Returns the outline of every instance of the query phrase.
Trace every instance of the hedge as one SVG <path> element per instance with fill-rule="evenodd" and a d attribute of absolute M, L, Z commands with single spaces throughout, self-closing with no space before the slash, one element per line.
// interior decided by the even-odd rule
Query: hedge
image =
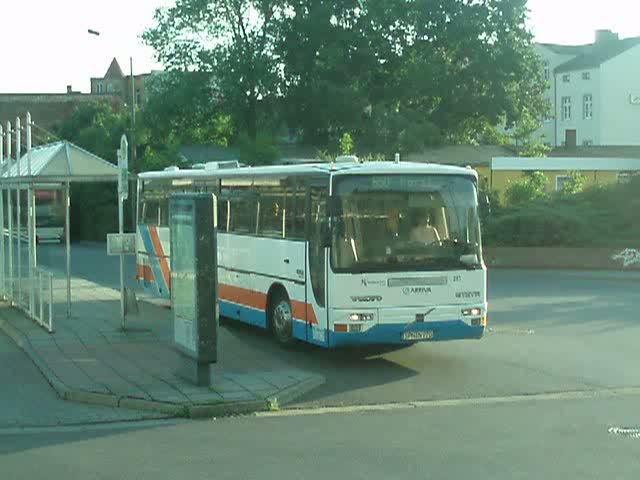
<path fill-rule="evenodd" d="M 629 183 L 606 186 L 591 187 L 582 192 L 570 195 L 558 194 L 517 206 L 496 207 L 483 218 L 483 234 L 485 246 L 564 246 L 587 247 L 628 247 L 640 245 L 640 176 L 635 176 Z"/>

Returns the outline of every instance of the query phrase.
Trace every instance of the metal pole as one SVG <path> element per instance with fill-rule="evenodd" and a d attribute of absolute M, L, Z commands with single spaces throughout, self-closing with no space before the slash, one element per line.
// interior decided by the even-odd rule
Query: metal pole
<path fill-rule="evenodd" d="M 17 248 L 17 303 L 20 308 L 23 304 L 22 291 L 22 250 L 21 246 L 22 240 L 21 198 L 22 186 L 20 181 L 21 173 L 20 169 L 21 165 L 20 159 L 21 155 L 21 125 L 20 118 L 17 116 L 15 125 L 16 139 L 15 138 L 16 148 L 17 182 L 16 200 Z"/>
<path fill-rule="evenodd" d="M 126 330 L 125 305 L 124 273 L 124 254 L 119 254 L 120 260 L 120 283 L 121 297 L 120 301 L 121 311 L 121 325 L 123 330 Z M 118 197 L 119 223 L 119 233 L 121 237 L 123 233 L 123 199 L 121 194 L 119 192 Z"/>
<path fill-rule="evenodd" d="M 0 281 L 1 297 L 6 299 L 6 291 L 5 274 L 6 270 L 5 259 L 5 243 L 4 239 L 5 235 L 4 214 L 4 183 L 0 189 Z M 2 125 L 0 123 L 0 172 L 4 171 L 5 164 L 4 155 L 4 134 Z"/>
<path fill-rule="evenodd" d="M 30 178 L 32 174 L 31 167 L 31 159 L 32 137 L 32 124 L 30 112 L 27 112 L 26 117 L 27 124 L 26 127 L 26 131 L 27 139 L 26 137 L 27 147 L 27 174 Z"/>
<path fill-rule="evenodd" d="M 130 148 L 131 154 L 130 156 L 131 160 L 131 172 L 136 173 L 136 143 L 135 126 L 136 122 L 135 113 L 136 98 L 135 93 L 135 80 L 133 72 L 133 61 L 131 56 L 130 58 L 131 94 L 131 133 L 130 131 L 131 144 Z M 131 216 L 132 226 L 135 226 L 135 203 L 136 199 L 132 196 L 136 194 L 135 190 L 133 190 L 129 200 L 131 204 Z"/>
<path fill-rule="evenodd" d="M 32 318 L 35 314 L 35 288 L 34 273 L 35 265 L 34 261 L 35 255 L 35 227 L 34 223 L 35 197 L 34 191 L 32 187 L 31 168 L 31 150 L 32 146 L 31 129 L 31 118 L 30 113 L 27 113 L 26 118 L 27 123 L 26 128 L 26 141 L 28 168 L 28 188 L 27 192 L 28 196 L 27 203 L 28 207 L 28 256 L 29 266 L 28 270 L 29 278 L 29 311 Z"/>
<path fill-rule="evenodd" d="M 41 322 L 44 323 L 44 295 L 43 276 L 42 271 L 38 270 L 39 286 L 39 317 Z"/>
<path fill-rule="evenodd" d="M 8 296 L 10 303 L 13 303 L 13 286 L 14 288 L 13 279 L 13 216 L 12 193 L 12 187 L 11 184 L 7 190 L 8 216 L 7 215 L 8 221 L 9 259 L 9 283 Z M 8 180 L 11 181 L 10 175 L 11 175 L 12 160 L 11 143 L 11 123 L 7 121 L 6 134 L 7 166 L 8 176 Z"/>
<path fill-rule="evenodd" d="M 71 254 L 70 231 L 70 185 L 68 180 L 66 184 L 65 207 L 65 230 L 66 252 L 66 262 L 67 284 L 67 317 L 71 317 Z"/>
<path fill-rule="evenodd" d="M 51 334 L 53 331 L 53 274 L 49 272 L 49 304 L 50 302 L 49 309 L 49 327 L 48 329 Z"/>

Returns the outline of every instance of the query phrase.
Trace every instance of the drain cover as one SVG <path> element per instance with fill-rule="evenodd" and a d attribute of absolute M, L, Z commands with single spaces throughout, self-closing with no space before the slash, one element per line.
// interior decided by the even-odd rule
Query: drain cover
<path fill-rule="evenodd" d="M 609 434 L 627 437 L 631 438 L 640 439 L 640 428 L 613 427 L 609 427 L 608 432 Z"/>

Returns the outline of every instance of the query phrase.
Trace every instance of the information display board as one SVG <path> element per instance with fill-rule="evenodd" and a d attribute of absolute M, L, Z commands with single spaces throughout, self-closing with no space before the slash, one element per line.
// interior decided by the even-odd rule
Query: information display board
<path fill-rule="evenodd" d="M 214 197 L 210 194 L 176 194 L 171 196 L 170 203 L 171 257 L 171 295 L 174 318 L 174 340 L 176 348 L 182 353 L 201 364 L 211 363 L 217 361 L 217 332 L 218 328 L 216 232 L 214 228 Z"/>

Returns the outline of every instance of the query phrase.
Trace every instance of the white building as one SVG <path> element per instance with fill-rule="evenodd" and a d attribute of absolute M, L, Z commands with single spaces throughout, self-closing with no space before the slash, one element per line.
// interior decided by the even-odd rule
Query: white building
<path fill-rule="evenodd" d="M 543 121 L 539 134 L 549 146 L 569 146 L 611 145 L 624 146 L 640 145 L 640 37 L 619 39 L 618 35 L 608 30 L 598 30 L 596 34 L 596 40 L 593 44 L 574 46 L 547 44 L 536 44 L 536 50 L 544 62 L 544 75 L 548 82 L 546 97 L 551 106 L 550 113 Z"/>

